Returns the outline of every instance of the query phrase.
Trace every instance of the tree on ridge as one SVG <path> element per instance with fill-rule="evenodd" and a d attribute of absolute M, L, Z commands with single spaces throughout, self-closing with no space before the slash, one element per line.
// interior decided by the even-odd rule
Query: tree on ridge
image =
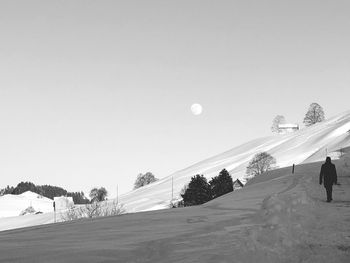
<path fill-rule="evenodd" d="M 150 172 L 148 172 L 144 174 L 141 173 L 138 175 L 134 184 L 134 189 L 137 189 L 144 186 L 159 180 Z"/>
<path fill-rule="evenodd" d="M 247 178 L 252 178 L 259 175 L 263 173 L 271 170 L 275 168 L 276 160 L 273 156 L 266 152 L 262 152 L 257 154 L 256 154 L 249 163 L 246 170 Z"/>
<path fill-rule="evenodd" d="M 91 200 L 92 203 L 97 202 L 105 201 L 108 194 L 107 190 L 103 187 L 99 187 L 101 188 L 95 188 L 91 189 L 89 196 L 90 196 Z"/>
<path fill-rule="evenodd" d="M 271 127 L 271 131 L 274 132 L 278 133 L 279 131 L 279 124 L 285 124 L 286 122 L 285 117 L 282 115 L 277 115 L 273 120 L 272 126 Z"/>
<path fill-rule="evenodd" d="M 312 103 L 309 107 L 309 108 L 304 118 L 303 123 L 308 127 L 317 123 L 325 120 L 325 114 L 323 108 L 317 103 Z"/>

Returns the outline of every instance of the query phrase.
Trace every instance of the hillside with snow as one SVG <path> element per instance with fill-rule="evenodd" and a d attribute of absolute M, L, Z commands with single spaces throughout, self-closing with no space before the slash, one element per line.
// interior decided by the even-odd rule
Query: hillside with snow
<path fill-rule="evenodd" d="M 33 208 L 35 212 L 40 212 L 44 213 L 48 212 L 52 212 L 53 208 L 53 200 L 50 199 L 30 191 L 23 192 L 25 193 L 17 195 L 8 194 L 0 197 L 0 219 L 4 217 L 12 217 L 19 216 L 23 211 L 29 207 Z"/>
<path fill-rule="evenodd" d="M 168 207 L 171 201 L 172 179 L 173 183 L 174 198 L 178 197 L 181 190 L 185 184 L 189 183 L 191 177 L 197 174 L 202 174 L 208 178 L 218 175 L 220 171 L 224 168 L 228 170 L 234 179 L 242 179 L 245 175 L 247 165 L 254 155 L 265 150 L 275 157 L 279 168 L 300 164 L 320 161 L 325 159 L 326 153 L 336 158 L 339 156 L 339 149 L 350 147 L 350 111 L 346 111 L 323 122 L 290 134 L 278 135 L 257 139 L 244 144 L 172 174 L 156 182 L 125 194 L 120 197 L 120 202 L 124 204 L 128 212 L 135 212 L 160 209 Z"/>
<path fill-rule="evenodd" d="M 348 111 L 322 122 L 294 133 L 282 135 L 276 135 L 251 141 L 228 151 L 193 165 L 177 172 L 156 182 L 125 194 L 119 197 L 119 202 L 123 204 L 128 213 L 168 208 L 171 201 L 172 183 L 173 182 L 174 198 L 178 197 L 181 190 L 190 180 L 192 176 L 199 174 L 203 174 L 208 178 L 218 175 L 221 170 L 225 168 L 229 171 L 234 179 L 242 179 L 245 175 L 246 167 L 254 155 L 265 150 L 275 157 L 279 168 L 287 167 L 293 164 L 299 165 L 324 160 L 327 153 L 336 159 L 339 155 L 339 150 L 350 147 L 350 111 Z M 41 224 L 52 223 L 54 219 L 52 211 L 52 200 L 41 199 L 35 194 L 28 199 L 23 196 L 17 196 L 9 195 L 0 197 L 0 231 L 10 229 Z M 18 216 L 22 210 L 31 205 L 38 211 L 44 212 L 44 214 L 34 215 Z"/>
<path fill-rule="evenodd" d="M 0 231 L 11 229 L 19 228 L 36 225 L 46 224 L 54 222 L 53 207 L 53 200 L 50 199 L 36 193 L 29 191 L 27 191 L 19 195 L 15 195 L 9 194 L 0 196 Z M 32 213 L 24 213 L 30 206 L 32 209 Z"/>
<path fill-rule="evenodd" d="M 201 262 L 239 262 L 244 263 L 259 262 L 264 263 L 317 262 L 348 263 L 350 258 L 350 155 L 344 155 L 341 159 L 334 162 L 338 172 L 338 185 L 334 186 L 332 203 L 327 203 L 324 187 L 318 184 L 321 162 L 298 165 L 294 174 L 287 168 L 275 170 L 252 179 L 248 185 L 237 191 L 232 192 L 199 206 L 135 213 L 125 215 L 75 221 L 1 232 L 0 237 L 0 262 L 122 262 Z"/>

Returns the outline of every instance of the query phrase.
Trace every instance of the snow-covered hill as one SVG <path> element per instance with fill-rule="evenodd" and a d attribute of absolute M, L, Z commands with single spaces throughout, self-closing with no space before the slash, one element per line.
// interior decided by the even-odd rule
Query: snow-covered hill
<path fill-rule="evenodd" d="M 53 208 L 53 200 L 50 199 L 30 191 L 27 191 L 19 195 L 14 195 L 8 194 L 0 197 L 0 218 L 7 217 L 12 217 L 19 216 L 22 211 L 29 207 L 33 207 L 36 212 L 52 212 Z"/>
<path fill-rule="evenodd" d="M 225 168 L 229 171 L 234 179 L 244 177 L 247 165 L 254 155 L 263 151 L 267 151 L 276 158 L 278 167 L 286 167 L 295 164 L 307 163 L 324 160 L 327 152 L 330 155 L 337 156 L 339 149 L 349 147 L 350 145 L 350 110 L 325 121 L 291 134 L 281 135 L 276 135 L 269 137 L 257 139 L 244 144 L 218 155 L 193 165 L 187 168 L 174 173 L 154 183 L 125 194 L 120 197 L 120 202 L 124 204 L 128 212 L 134 212 L 160 209 L 168 207 L 171 201 L 172 185 L 172 177 L 173 183 L 174 198 L 178 197 L 183 186 L 189 182 L 191 177 L 197 174 L 203 174 L 208 178 L 218 175 L 221 170 Z"/>
<path fill-rule="evenodd" d="M 249 263 L 253 262 L 270 263 L 284 263 L 297 262 L 312 263 L 317 262 L 348 263 L 350 256 L 350 226 L 349 222 L 350 210 L 350 155 L 345 155 L 339 160 L 334 161 L 338 174 L 338 184 L 333 189 L 333 201 L 327 204 L 325 189 L 319 183 L 319 171 L 323 162 L 303 164 L 298 166 L 294 174 L 287 168 L 275 170 L 252 179 L 249 184 L 240 190 L 229 193 L 202 205 L 197 206 L 107 217 L 90 220 L 81 220 L 4 232 L 0 233 L 0 262 L 124 262 L 234 262 Z"/>
<path fill-rule="evenodd" d="M 178 197 L 183 186 L 189 182 L 191 177 L 197 174 L 203 174 L 208 178 L 215 176 L 225 167 L 231 174 L 234 179 L 244 177 L 247 164 L 256 153 L 263 151 L 267 151 L 275 157 L 280 168 L 289 166 L 293 164 L 301 164 L 319 161 L 323 161 L 327 153 L 336 157 L 340 149 L 345 149 L 350 147 L 350 111 L 332 117 L 326 121 L 290 134 L 273 136 L 254 140 L 223 153 L 198 163 L 177 172 L 154 183 L 130 192 L 120 196 L 119 202 L 124 204 L 127 212 L 135 212 L 160 209 L 168 207 L 171 201 L 172 183 L 172 177 L 173 179 L 174 198 Z M 35 225 L 53 223 L 52 200 L 40 199 L 33 193 L 25 193 L 20 196 L 9 195 L 0 197 L 0 230 L 3 230 Z M 20 212 L 26 208 L 31 204 L 37 211 L 48 212 L 52 212 L 39 215 L 28 215 L 24 217 L 19 217 Z M 1 218 L 5 216 L 14 216 L 10 218 Z"/>

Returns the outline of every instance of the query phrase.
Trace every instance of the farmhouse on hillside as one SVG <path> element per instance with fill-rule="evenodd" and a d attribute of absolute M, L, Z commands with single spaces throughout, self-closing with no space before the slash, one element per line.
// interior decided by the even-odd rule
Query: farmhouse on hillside
<path fill-rule="evenodd" d="M 233 182 L 233 189 L 236 190 L 240 189 L 244 186 L 242 182 L 238 179 L 237 180 Z"/>
<path fill-rule="evenodd" d="M 299 125 L 297 124 L 279 124 L 278 127 L 278 133 L 281 134 L 285 134 L 294 132 L 299 130 Z"/>

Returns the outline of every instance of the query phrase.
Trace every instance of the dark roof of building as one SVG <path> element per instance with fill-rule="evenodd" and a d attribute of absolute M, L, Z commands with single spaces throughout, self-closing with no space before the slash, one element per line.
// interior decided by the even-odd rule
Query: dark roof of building
<path fill-rule="evenodd" d="M 238 179 L 233 183 L 235 185 L 236 184 L 240 185 L 242 188 L 244 186 L 242 182 Z"/>

